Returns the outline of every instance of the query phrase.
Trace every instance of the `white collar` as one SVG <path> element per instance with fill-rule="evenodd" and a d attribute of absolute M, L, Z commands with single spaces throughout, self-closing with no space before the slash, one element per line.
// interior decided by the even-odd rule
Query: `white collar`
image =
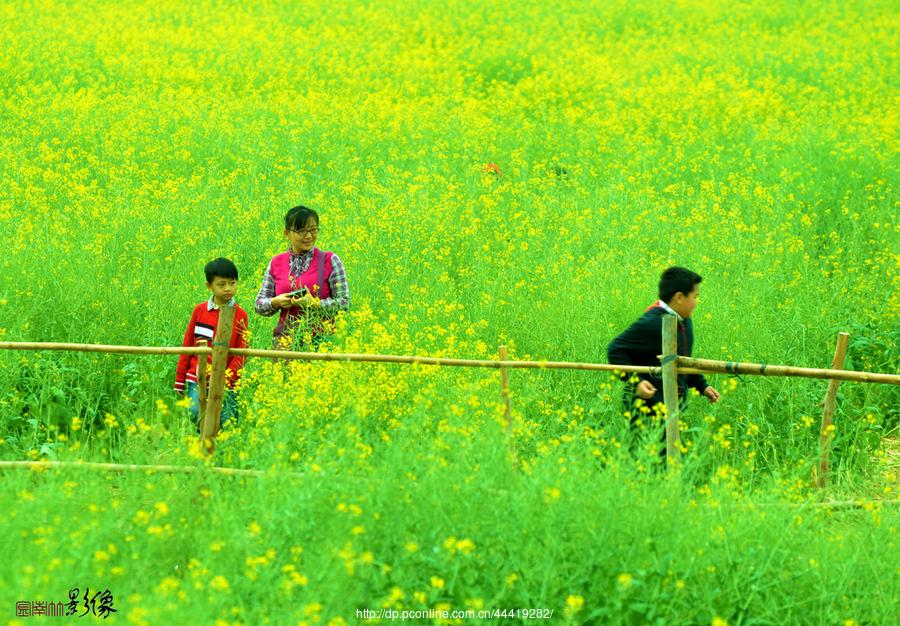
<path fill-rule="evenodd" d="M 659 306 L 669 313 L 675 315 L 679 322 L 683 322 L 684 318 L 681 316 L 666 303 L 661 300 L 658 301 Z"/>
<path fill-rule="evenodd" d="M 218 304 L 217 305 L 215 301 L 214 296 L 210 296 L 207 302 L 207 310 L 210 311 L 215 310 L 220 308 Z M 225 306 L 235 306 L 236 302 L 234 296 Z"/>

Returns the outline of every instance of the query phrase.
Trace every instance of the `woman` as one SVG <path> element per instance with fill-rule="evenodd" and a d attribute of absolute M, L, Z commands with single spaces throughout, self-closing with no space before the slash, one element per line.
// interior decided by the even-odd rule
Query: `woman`
<path fill-rule="evenodd" d="M 289 250 L 271 259 L 255 302 L 255 311 L 269 317 L 280 311 L 280 319 L 273 332 L 275 348 L 286 349 L 292 346 L 296 336 L 304 347 L 307 339 L 316 344 L 328 330 L 336 312 L 349 309 L 350 295 L 344 264 L 336 254 L 320 250 L 315 245 L 319 231 L 319 216 L 315 211 L 303 206 L 295 206 L 285 214 L 284 234 L 289 244 Z"/>

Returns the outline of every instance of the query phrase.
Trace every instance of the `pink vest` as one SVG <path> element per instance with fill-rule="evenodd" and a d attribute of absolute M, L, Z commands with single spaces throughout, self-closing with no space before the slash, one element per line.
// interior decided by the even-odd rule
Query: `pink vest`
<path fill-rule="evenodd" d="M 292 276 L 290 272 L 290 251 L 274 256 L 271 262 L 271 273 L 275 282 L 275 295 L 280 295 L 305 286 L 315 297 L 322 299 L 327 298 L 331 295 L 328 279 L 332 272 L 332 252 L 324 252 L 317 248 L 313 249 L 313 257 L 306 271 L 299 276 Z M 276 327 L 275 333 L 278 337 L 284 329 L 286 318 L 291 317 L 295 318 L 300 316 L 304 313 L 298 306 L 288 309 L 282 309 L 279 323 Z"/>

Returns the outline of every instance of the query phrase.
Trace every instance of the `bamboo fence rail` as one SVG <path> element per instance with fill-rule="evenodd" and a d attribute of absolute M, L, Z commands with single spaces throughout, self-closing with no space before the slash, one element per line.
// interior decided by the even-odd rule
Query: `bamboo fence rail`
<path fill-rule="evenodd" d="M 716 372 L 730 374 L 789 377 L 798 377 L 846 381 L 900 385 L 900 375 L 836 369 L 823 369 L 788 366 L 713 360 L 679 356 L 677 360 L 679 365 L 679 372 L 686 372 L 690 373 L 688 368 L 700 369 L 706 372 Z M 682 369 L 681 365 L 687 366 Z"/>
<path fill-rule="evenodd" d="M 306 474 L 298 472 L 270 471 L 209 466 L 157 465 L 103 463 L 95 462 L 38 461 L 0 461 L 0 470 L 27 470 L 35 472 L 74 469 L 110 471 L 123 474 L 142 472 L 149 474 L 213 474 L 222 476 L 264 478 L 281 480 L 288 479 L 304 479 L 321 480 L 320 474 Z M 822 508 L 829 509 L 852 508 L 861 508 L 900 504 L 900 498 L 890 499 L 804 501 L 802 502 L 765 502 L 749 501 L 738 504 L 725 503 L 718 505 L 723 508 L 747 507 L 752 508 Z M 509 495 L 509 489 L 494 489 L 498 495 Z M 340 478 L 366 480 L 362 477 L 344 476 Z"/>
<path fill-rule="evenodd" d="M 227 353 L 243 356 L 290 360 L 361 362 L 373 362 L 461 367 L 523 369 L 558 369 L 659 374 L 662 368 L 651 366 L 633 366 L 561 361 L 481 360 L 409 355 L 392 355 L 353 353 L 322 353 L 253 349 L 229 349 Z M 694 374 L 714 372 L 730 374 L 816 378 L 858 382 L 900 385 L 900 375 L 846 370 L 806 368 L 792 366 L 722 361 L 679 356 L 677 360 L 679 374 Z M 212 354 L 212 347 L 162 347 L 44 342 L 0 342 L 0 350 L 51 351 L 64 351 L 151 355 Z"/>
<path fill-rule="evenodd" d="M 121 473 L 136 472 L 161 473 L 174 473 L 187 474 L 208 472 L 232 476 L 247 476 L 260 477 L 265 476 L 266 472 L 259 470 L 242 469 L 211 466 L 210 467 L 177 465 L 151 465 L 84 462 L 48 461 L 0 461 L 0 469 L 29 469 L 33 471 L 40 471 L 54 469 L 96 469 Z M 283 473 L 279 475 L 287 475 Z"/>
<path fill-rule="evenodd" d="M 239 356 L 267 358 L 277 360 L 293 360 L 359 362 L 373 362 L 418 365 L 507 369 L 556 369 L 640 373 L 653 373 L 659 371 L 659 367 L 643 366 L 632 366 L 560 361 L 543 361 L 487 360 L 408 355 L 392 355 L 357 353 L 329 353 L 229 348 L 227 353 Z M 97 352 L 101 353 L 151 355 L 212 354 L 213 348 L 200 346 L 176 347 L 137 346 L 40 342 L 0 342 L 0 350 Z M 679 368 L 682 373 L 700 373 L 706 370 Z"/>
<path fill-rule="evenodd" d="M 148 355 L 161 355 L 204 354 L 208 355 L 212 353 L 212 349 L 208 347 L 185 347 L 181 346 L 173 347 L 139 346 L 92 344 L 48 342 L 0 342 L 0 350 L 12 350 L 41 351 L 45 350 L 56 351 L 91 352 Z"/>

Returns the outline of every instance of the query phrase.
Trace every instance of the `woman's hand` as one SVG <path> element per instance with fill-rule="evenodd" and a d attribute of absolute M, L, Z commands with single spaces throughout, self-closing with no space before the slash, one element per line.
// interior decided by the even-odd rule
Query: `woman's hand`
<path fill-rule="evenodd" d="M 291 298 L 288 294 L 284 294 L 273 297 L 271 301 L 271 306 L 275 309 L 281 309 L 297 307 L 317 307 L 321 306 L 321 301 L 308 292 L 303 297 L 297 298 Z"/>
<path fill-rule="evenodd" d="M 302 297 L 293 299 L 294 306 L 313 307 L 317 307 L 321 306 L 321 301 L 317 298 L 312 295 L 308 290 L 307 293 Z"/>
<path fill-rule="evenodd" d="M 273 297 L 271 300 L 271 304 L 272 308 L 277 309 L 281 309 L 290 308 L 296 306 L 295 301 L 297 299 L 293 299 L 287 294 L 284 294 Z"/>

